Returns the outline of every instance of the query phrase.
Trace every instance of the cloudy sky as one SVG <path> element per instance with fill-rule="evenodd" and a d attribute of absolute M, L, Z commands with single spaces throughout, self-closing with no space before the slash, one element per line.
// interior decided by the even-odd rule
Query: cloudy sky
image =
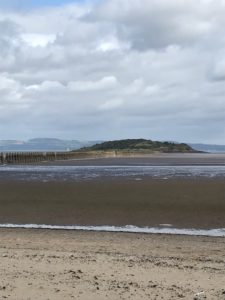
<path fill-rule="evenodd" d="M 94 0 L 90 1 L 48 0 L 8 0 L 0 2 L 0 139 L 26 139 L 36 137 L 55 137 L 67 139 L 112 139 L 141 137 L 162 140 L 217 143 L 225 144 L 225 0 Z"/>

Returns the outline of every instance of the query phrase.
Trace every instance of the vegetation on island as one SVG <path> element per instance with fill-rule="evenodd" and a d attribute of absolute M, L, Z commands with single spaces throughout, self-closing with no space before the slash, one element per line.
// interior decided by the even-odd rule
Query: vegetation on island
<path fill-rule="evenodd" d="M 187 144 L 183 143 L 167 142 L 154 141 L 145 139 L 122 139 L 124 140 L 119 140 L 109 141 L 93 145 L 94 146 L 81 148 L 81 150 L 86 151 L 108 151 L 112 150 L 136 152 L 138 151 L 151 152 L 174 153 L 182 153 L 197 152 L 191 147 Z"/>

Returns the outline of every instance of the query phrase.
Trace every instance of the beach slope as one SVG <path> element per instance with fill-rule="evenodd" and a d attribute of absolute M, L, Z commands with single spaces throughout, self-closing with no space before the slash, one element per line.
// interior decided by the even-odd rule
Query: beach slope
<path fill-rule="evenodd" d="M 133 234 L 113 233 L 99 233 L 37 230 L 1 229 L 0 234 L 1 241 L 0 250 L 1 261 L 0 268 L 1 279 L 0 288 L 0 299 L 32 300 L 49 299 L 59 300 L 63 299 L 100 300 L 107 299 L 111 300 L 126 299 L 162 299 L 166 300 L 173 299 L 212 299 L 220 300 L 225 299 L 225 289 L 224 285 L 225 271 L 225 240 L 221 238 L 213 238 L 201 237 Z"/>

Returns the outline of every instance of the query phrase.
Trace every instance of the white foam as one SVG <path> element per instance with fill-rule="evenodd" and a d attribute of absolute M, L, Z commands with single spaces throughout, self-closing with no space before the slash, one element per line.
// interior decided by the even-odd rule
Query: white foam
<path fill-rule="evenodd" d="M 117 232 L 138 233 L 161 234 L 183 235 L 200 236 L 223 237 L 225 237 L 225 228 L 211 229 L 193 229 L 195 228 L 189 229 L 171 228 L 149 227 L 139 227 L 130 225 L 124 226 L 118 227 L 120 226 L 90 226 L 68 225 L 57 225 L 35 224 L 0 224 L 0 228 L 15 228 L 34 229 L 38 229 L 61 230 L 74 230 L 87 231 L 110 232 Z"/>

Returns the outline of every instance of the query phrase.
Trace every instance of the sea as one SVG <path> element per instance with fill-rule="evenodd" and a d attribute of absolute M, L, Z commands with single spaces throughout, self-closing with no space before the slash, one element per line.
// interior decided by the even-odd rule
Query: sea
<path fill-rule="evenodd" d="M 160 179 L 164 180 L 168 179 L 177 178 L 225 178 L 225 166 L 171 166 L 126 166 L 128 165 L 108 166 L 56 166 L 18 165 L 2 165 L 0 168 L 0 180 L 32 181 L 46 182 L 55 181 L 87 181 L 99 179 L 112 179 L 124 178 L 134 180 L 141 180 L 145 178 Z"/>

